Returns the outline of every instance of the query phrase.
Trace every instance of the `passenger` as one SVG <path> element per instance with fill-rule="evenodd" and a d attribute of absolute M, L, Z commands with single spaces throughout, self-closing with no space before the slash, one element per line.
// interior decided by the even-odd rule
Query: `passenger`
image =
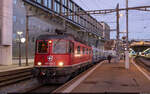
<path fill-rule="evenodd" d="M 111 59 L 112 59 L 111 55 L 108 55 L 107 60 L 108 58 L 109 63 L 111 63 Z"/>

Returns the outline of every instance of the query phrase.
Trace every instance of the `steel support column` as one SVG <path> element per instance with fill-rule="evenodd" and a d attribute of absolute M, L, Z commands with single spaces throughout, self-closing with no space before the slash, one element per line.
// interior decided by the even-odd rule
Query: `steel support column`
<path fill-rule="evenodd" d="M 119 4 L 117 4 L 116 11 L 116 23 L 117 21 L 116 26 L 117 30 L 116 31 L 117 35 L 116 38 L 116 43 L 117 41 L 116 46 L 116 50 L 118 58 L 119 56 Z"/>
<path fill-rule="evenodd" d="M 28 23 L 29 19 L 28 12 L 28 6 L 26 9 L 26 48 L 25 52 L 26 56 L 26 66 L 28 66 L 28 46 L 29 36 L 29 32 Z"/>
<path fill-rule="evenodd" d="M 128 38 L 128 0 L 126 0 L 126 48 L 127 48 L 125 52 L 125 68 L 128 69 L 129 69 L 129 51 Z"/>

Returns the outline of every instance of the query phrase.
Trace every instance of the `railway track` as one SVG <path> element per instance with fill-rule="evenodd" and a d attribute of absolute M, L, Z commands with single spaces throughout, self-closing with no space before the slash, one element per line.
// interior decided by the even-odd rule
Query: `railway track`
<path fill-rule="evenodd" d="M 42 93 L 53 93 L 53 91 L 54 91 L 60 87 L 61 86 L 65 84 L 65 83 L 63 84 L 45 84 L 31 90 L 26 92 L 27 93 L 37 94 Z M 66 83 L 70 81 L 75 78 L 79 76 L 79 74 L 80 74 L 88 69 L 85 69 L 81 71 L 77 74 L 72 76 L 71 77 Z"/>
<path fill-rule="evenodd" d="M 53 91 L 60 87 L 60 86 L 62 86 L 63 84 L 44 84 L 39 86 L 41 86 L 31 89 L 30 91 L 28 91 L 26 93 L 34 93 L 34 94 L 39 94 L 39 93 L 52 93 Z M 73 78 L 77 77 L 78 75 L 87 70 L 88 68 L 84 68 L 84 70 L 81 70 L 78 72 L 78 74 L 75 75 L 74 73 L 71 77 L 67 82 L 71 81 Z M 65 84 L 65 83 L 64 83 Z"/>
<path fill-rule="evenodd" d="M 0 72 L 0 87 L 7 86 L 8 85 L 17 83 L 17 82 L 26 80 L 32 78 L 33 76 L 31 73 L 32 68 L 25 68 L 27 69 L 22 69 L 14 70 L 10 71 Z"/>
<path fill-rule="evenodd" d="M 26 92 L 27 93 L 37 94 L 42 93 L 53 93 L 53 91 L 54 91 L 60 87 L 65 84 L 64 82 L 64 84 L 52 84 L 42 85 L 38 87 Z M 76 74 L 73 74 L 71 77 L 66 83 L 68 82 L 69 82 L 74 79 L 76 78 L 81 74 L 86 71 L 91 67 L 92 67 L 92 65 L 89 67 L 87 67 L 81 70 L 78 70 L 80 71 Z"/>
<path fill-rule="evenodd" d="M 36 94 L 43 93 L 51 93 L 59 87 L 62 85 L 58 85 L 52 84 L 54 85 L 48 84 L 46 85 L 42 85 L 38 87 L 26 92 L 26 93 L 30 93 L 34 94 L 38 93 Z"/>
<path fill-rule="evenodd" d="M 46 85 L 39 83 L 37 79 L 33 78 L 33 75 L 31 73 L 32 68 L 28 68 L 24 69 L 20 69 L 11 71 L 1 72 L 0 73 L 0 91 L 5 92 L 11 93 L 16 92 L 25 93 L 29 94 L 28 93 L 36 94 L 37 92 L 37 94 L 42 93 L 51 93 L 63 84 L 50 84 Z M 77 75 L 73 75 L 69 81 L 73 79 L 73 78 L 77 76 L 81 73 L 87 70 L 89 68 L 84 68 L 84 70 L 80 71 L 79 72 Z"/>
<path fill-rule="evenodd" d="M 134 60 L 136 63 L 144 68 L 148 71 L 150 72 L 150 65 L 149 65 L 145 62 L 149 61 L 150 63 L 150 59 L 143 57 L 136 57 Z"/>

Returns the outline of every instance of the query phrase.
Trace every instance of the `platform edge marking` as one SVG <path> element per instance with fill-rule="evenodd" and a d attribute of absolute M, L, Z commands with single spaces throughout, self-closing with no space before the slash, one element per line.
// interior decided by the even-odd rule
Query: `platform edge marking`
<path fill-rule="evenodd" d="M 132 62 L 143 75 L 149 80 L 150 80 L 150 76 L 147 74 L 136 64 L 135 63 L 132 58 Z"/>
<path fill-rule="evenodd" d="M 100 63 L 96 66 L 90 71 L 78 80 L 75 82 L 70 86 L 63 91 L 61 92 L 64 93 L 69 93 L 75 88 L 84 80 L 96 69 L 98 69 L 96 68 L 100 66 L 105 62 L 101 62 L 103 63 Z"/>

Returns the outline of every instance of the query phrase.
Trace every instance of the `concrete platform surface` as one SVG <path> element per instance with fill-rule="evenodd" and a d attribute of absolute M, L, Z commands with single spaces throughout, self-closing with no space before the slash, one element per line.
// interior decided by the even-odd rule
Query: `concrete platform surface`
<path fill-rule="evenodd" d="M 29 60 L 29 66 L 26 66 L 25 64 L 25 60 L 22 60 L 22 63 L 20 67 L 18 61 L 20 60 L 15 59 L 14 61 L 13 59 L 13 64 L 11 65 L 0 65 L 0 72 L 10 71 L 20 69 L 29 68 L 33 67 L 33 59 L 29 59 L 28 62 Z"/>
<path fill-rule="evenodd" d="M 120 61 L 119 63 L 110 63 L 110 65 L 107 61 L 102 61 L 104 62 L 100 65 L 101 64 L 96 65 L 98 66 L 94 71 L 90 73 L 90 75 L 85 78 L 82 77 L 87 74 L 91 71 L 91 70 L 86 73 L 80 77 L 75 81 L 69 85 L 64 85 L 63 89 L 59 89 L 61 90 L 60 92 L 59 90 L 55 92 L 72 93 L 101 93 L 108 92 L 125 93 L 133 93 L 137 92 L 144 93 L 148 93 L 150 94 L 150 80 L 143 75 L 142 72 L 139 71 L 135 65 L 130 62 L 130 69 L 128 70 L 124 68 L 124 61 Z"/>

